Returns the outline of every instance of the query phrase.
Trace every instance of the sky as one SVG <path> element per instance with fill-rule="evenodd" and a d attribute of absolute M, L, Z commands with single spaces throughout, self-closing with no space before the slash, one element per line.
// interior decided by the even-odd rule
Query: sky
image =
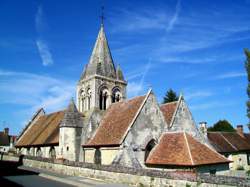
<path fill-rule="evenodd" d="M 8 126 L 12 134 L 18 134 L 31 118 L 35 111 L 43 107 L 47 113 L 64 109 L 68 104 L 71 98 L 75 96 L 76 86 L 85 65 L 89 60 L 100 26 L 101 5 L 104 5 L 104 26 L 115 65 L 120 64 L 128 83 L 127 94 L 129 98 L 146 93 L 151 86 L 160 104 L 167 90 L 171 88 L 179 94 L 183 94 L 197 124 L 201 121 L 206 121 L 210 126 L 221 119 L 226 119 L 235 126 L 239 124 L 245 125 L 248 121 L 246 114 L 246 93 L 247 79 L 244 64 L 245 59 L 244 48 L 250 48 L 250 0 L 223 0 L 217 1 L 201 0 L 176 0 L 132 1 L 91 0 L 87 1 L 75 0 L 70 1 L 62 0 L 39 0 L 35 1 L 1 0 L 0 5 L 0 130 Z"/>

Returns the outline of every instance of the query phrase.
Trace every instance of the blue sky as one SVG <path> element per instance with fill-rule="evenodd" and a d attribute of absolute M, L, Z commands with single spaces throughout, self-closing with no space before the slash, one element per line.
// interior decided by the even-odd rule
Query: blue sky
<path fill-rule="evenodd" d="M 241 0 L 199 1 L 195 0 L 129 1 L 62 1 L 24 1 L 0 0 L 0 129 L 9 125 L 11 133 L 17 134 L 24 126 L 39 107 L 44 107 L 47 112 L 52 112 L 66 107 L 71 97 L 75 97 L 75 91 L 76 85 L 84 66 L 88 62 L 100 25 L 100 8 L 103 3 L 105 7 L 105 29 L 115 63 L 120 64 L 128 81 L 128 97 L 144 94 L 151 86 L 160 103 L 167 89 L 171 88 L 178 92 L 182 92 L 192 112 L 196 122 L 205 121 L 210 125 L 221 119 L 227 119 L 234 125 L 247 123 L 245 103 L 247 99 L 246 90 L 247 80 L 244 65 L 245 56 L 243 52 L 243 48 L 250 48 L 250 0 Z"/>

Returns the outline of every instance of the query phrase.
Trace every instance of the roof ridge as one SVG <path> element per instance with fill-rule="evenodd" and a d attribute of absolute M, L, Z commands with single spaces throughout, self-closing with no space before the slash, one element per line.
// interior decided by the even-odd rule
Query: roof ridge
<path fill-rule="evenodd" d="M 213 152 L 217 154 L 219 156 L 225 159 L 228 159 L 226 158 L 215 150 L 210 147 L 209 146 L 198 141 L 198 143 L 199 143 L 205 146 Z M 193 138 L 192 135 L 191 137 Z"/>
<path fill-rule="evenodd" d="M 232 144 L 228 141 L 226 137 L 224 137 L 224 136 L 221 132 L 219 133 L 223 138 L 224 139 L 225 139 L 227 143 L 229 143 L 232 147 L 234 149 L 237 151 L 238 151 L 238 148 L 237 148 Z"/>
<path fill-rule="evenodd" d="M 127 128 L 126 132 L 123 137 L 121 142 L 120 143 L 121 145 L 127 135 L 132 126 L 137 118 L 139 114 L 146 102 L 149 96 L 152 91 L 152 89 L 149 89 L 149 90 L 142 102 L 133 119 L 129 125 L 128 130 Z"/>
<path fill-rule="evenodd" d="M 178 100 L 177 102 L 176 100 L 177 104 L 177 105 L 174 112 L 172 116 L 172 118 L 170 122 L 169 127 L 172 127 L 173 122 L 176 115 L 178 109 L 180 105 L 181 99 L 182 101 L 182 96 L 180 96 Z"/>
<path fill-rule="evenodd" d="M 160 106 L 162 106 L 170 104 L 177 103 L 179 101 L 171 101 L 173 102 L 169 102 L 161 104 Z"/>
<path fill-rule="evenodd" d="M 194 165 L 194 163 L 191 152 L 188 141 L 186 136 L 186 132 L 183 132 L 184 137 L 186 144 L 186 145 L 188 149 L 189 156 L 191 160 L 192 165 Z"/>

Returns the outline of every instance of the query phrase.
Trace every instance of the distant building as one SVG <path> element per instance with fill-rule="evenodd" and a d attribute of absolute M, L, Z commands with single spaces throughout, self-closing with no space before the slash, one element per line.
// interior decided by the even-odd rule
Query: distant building
<path fill-rule="evenodd" d="M 207 132 L 207 130 L 205 130 L 207 138 L 216 151 L 228 158 L 228 159 L 232 161 L 232 163 L 230 163 L 230 169 L 233 170 L 249 170 L 250 168 L 250 134 L 243 133 L 243 127 L 242 125 L 238 125 L 236 131 L 237 132 Z M 203 133 L 205 128 L 207 127 L 202 124 Z"/>
<path fill-rule="evenodd" d="M 147 94 L 126 100 L 126 89 L 127 83 L 119 66 L 115 66 L 104 30 L 104 26 L 102 24 L 91 56 L 82 74 L 76 88 L 76 106 L 72 99 L 67 108 L 50 114 L 45 114 L 45 110 L 41 109 L 35 114 L 19 136 L 16 146 L 20 154 L 61 159 L 107 165 L 116 164 L 122 165 L 127 167 L 148 168 L 154 167 L 160 169 L 196 169 L 201 172 L 210 172 L 223 171 L 228 169 L 229 160 L 212 149 L 208 141 L 202 134 L 196 126 L 191 113 L 182 95 L 178 101 L 162 105 L 159 105 L 151 88 Z"/>
<path fill-rule="evenodd" d="M 10 135 L 9 134 L 9 128 L 4 128 L 4 130 L 2 131 L 0 131 L 0 152 L 6 152 L 6 154 L 9 150 L 14 148 L 14 144 L 16 139 L 16 136 Z"/>

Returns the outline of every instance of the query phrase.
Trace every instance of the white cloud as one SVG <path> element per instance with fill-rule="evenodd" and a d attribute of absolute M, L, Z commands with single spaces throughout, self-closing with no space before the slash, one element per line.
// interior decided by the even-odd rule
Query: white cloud
<path fill-rule="evenodd" d="M 36 42 L 37 47 L 39 52 L 40 57 L 41 57 L 43 65 L 45 66 L 52 65 L 54 63 L 53 60 L 51 53 L 47 44 L 45 41 L 38 39 Z"/>
<path fill-rule="evenodd" d="M 175 12 L 173 16 L 169 22 L 168 26 L 166 30 L 169 31 L 171 31 L 176 23 L 178 19 L 181 8 L 181 2 L 182 1 L 178 0 L 176 6 Z"/>
<path fill-rule="evenodd" d="M 229 72 L 227 73 L 221 74 L 217 76 L 214 77 L 214 79 L 225 79 L 232 78 L 245 77 L 246 75 L 246 73 L 244 72 Z"/>
<path fill-rule="evenodd" d="M 19 105 L 24 107 L 28 107 L 28 110 L 22 111 L 17 112 L 22 112 L 26 114 L 26 115 L 31 113 L 35 111 L 39 108 L 44 107 L 46 111 L 52 112 L 50 111 L 60 110 L 64 108 L 70 100 L 70 99 L 74 94 L 75 89 L 75 85 L 72 81 L 66 80 L 57 79 L 51 76 L 35 74 L 23 72 L 18 72 L 2 70 L 0 68 L 0 77 L 1 79 L 0 84 L 0 88 L 1 98 L 0 103 L 5 104 L 14 104 Z"/>
<path fill-rule="evenodd" d="M 227 102 L 227 103 L 219 101 L 217 102 L 218 101 L 213 101 L 215 102 L 203 103 L 195 105 L 190 105 L 190 108 L 193 110 L 204 110 L 216 108 L 221 108 L 234 105 L 236 103 L 231 102 Z"/>
<path fill-rule="evenodd" d="M 188 92 L 185 96 L 184 95 L 185 99 L 190 100 L 194 98 L 199 98 L 208 97 L 214 95 L 214 93 L 210 91 L 204 91 L 200 90 L 202 91 Z"/>
<path fill-rule="evenodd" d="M 53 58 L 49 48 L 48 43 L 42 36 L 45 28 L 46 27 L 46 23 L 44 19 L 44 15 L 43 10 L 41 5 L 40 5 L 37 10 L 35 17 L 35 24 L 36 30 L 38 34 L 39 37 L 38 38 L 36 41 L 36 45 L 38 49 L 39 54 L 42 60 L 42 64 L 45 66 L 51 65 L 54 64 Z"/>

